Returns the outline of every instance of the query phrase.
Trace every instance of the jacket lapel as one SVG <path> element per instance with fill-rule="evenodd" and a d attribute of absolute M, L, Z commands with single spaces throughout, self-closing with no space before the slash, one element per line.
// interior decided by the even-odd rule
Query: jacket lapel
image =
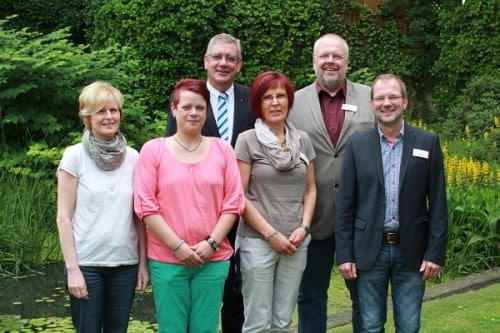
<path fill-rule="evenodd" d="M 404 181 L 404 178 L 407 170 L 412 149 L 414 145 L 415 136 L 413 127 L 412 127 L 405 122 L 404 125 L 405 126 L 404 130 L 403 145 L 403 149 L 401 163 L 400 167 L 399 186 L 399 192 L 401 191 L 401 187 Z"/>
<path fill-rule="evenodd" d="M 309 85 L 308 89 L 308 93 L 307 100 L 309 104 L 309 108 L 314 112 L 311 112 L 315 127 L 317 127 L 322 133 L 321 138 L 324 138 L 328 145 L 331 147 L 332 151 L 335 151 L 329 135 L 325 124 L 323 118 L 321 111 L 321 105 L 320 107 L 319 96 L 316 87 L 316 82 L 312 83 L 314 84 Z"/>
<path fill-rule="evenodd" d="M 372 146 L 370 150 L 377 174 L 378 179 L 381 186 L 385 191 L 383 170 L 382 157 L 380 142 L 380 138 L 377 125 L 371 132 L 371 139 L 370 146 Z"/>
<path fill-rule="evenodd" d="M 207 111 L 207 118 L 206 116 L 205 126 L 207 130 L 207 135 L 210 136 L 215 136 L 220 137 L 220 135 L 218 132 L 218 130 L 215 118 L 214 112 L 213 112 L 211 104 L 209 103 Z"/>
<path fill-rule="evenodd" d="M 236 139 L 237 135 L 242 132 L 242 128 L 245 124 L 244 119 L 243 119 L 247 101 L 243 98 L 243 94 L 237 85 L 234 85 L 234 112 L 233 129 L 231 141 L 232 145 L 234 146 Z"/>

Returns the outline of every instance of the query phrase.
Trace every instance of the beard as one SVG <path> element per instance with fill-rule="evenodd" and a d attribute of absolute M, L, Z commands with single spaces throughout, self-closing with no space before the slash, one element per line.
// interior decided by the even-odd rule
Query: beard
<path fill-rule="evenodd" d="M 316 75 L 319 81 L 323 86 L 326 89 L 333 92 L 339 90 L 342 85 L 345 79 L 346 75 L 346 71 L 344 70 L 340 70 L 334 75 L 326 75 L 323 71 L 319 70 L 320 71 L 316 71 Z"/>

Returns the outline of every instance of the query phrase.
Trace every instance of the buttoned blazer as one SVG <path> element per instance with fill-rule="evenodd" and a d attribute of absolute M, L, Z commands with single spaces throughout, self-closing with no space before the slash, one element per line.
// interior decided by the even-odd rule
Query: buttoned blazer
<path fill-rule="evenodd" d="M 249 88 L 240 84 L 234 83 L 234 109 L 233 132 L 231 144 L 234 148 L 238 135 L 245 130 L 253 128 L 255 123 L 255 116 L 251 113 L 249 99 Z M 205 123 L 202 129 L 202 135 L 209 136 L 220 137 L 217 126 L 215 116 L 210 103 L 208 104 L 207 115 Z M 167 136 L 175 134 L 177 130 L 176 123 L 169 106 L 169 109 L 167 121 Z"/>
<path fill-rule="evenodd" d="M 316 158 L 314 162 L 317 191 L 317 198 L 314 215 L 311 227 L 311 234 L 313 239 L 324 239 L 333 235 L 334 231 L 335 207 L 335 198 L 337 194 L 342 162 L 346 140 L 349 136 L 360 131 L 374 126 L 374 117 L 370 107 L 370 90 L 368 86 L 346 81 L 346 104 L 356 107 L 356 111 L 353 111 L 352 107 L 345 111 L 345 117 L 336 148 L 333 146 L 322 116 L 318 93 L 316 87 L 316 82 L 297 91 L 295 97 L 293 108 L 290 112 L 289 117 L 295 127 L 305 131 L 310 137 L 316 153 Z"/>
<path fill-rule="evenodd" d="M 442 152 L 437 135 L 411 126 L 405 123 L 403 141 L 403 148 L 399 180 L 399 221 L 400 245 L 405 265 L 418 271 L 423 259 L 443 266 L 445 262 L 448 220 L 445 187 L 445 178 Z M 350 137 L 346 146 L 340 186 L 340 195 L 337 199 L 336 234 L 336 257 L 337 264 L 355 261 L 357 269 L 364 270 L 371 269 L 378 255 L 382 242 L 386 206 L 384 180 L 379 133 L 376 127 Z"/>

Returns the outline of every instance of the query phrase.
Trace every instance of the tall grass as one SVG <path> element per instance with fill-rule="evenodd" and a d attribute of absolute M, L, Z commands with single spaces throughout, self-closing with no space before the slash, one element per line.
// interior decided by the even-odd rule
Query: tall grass
<path fill-rule="evenodd" d="M 0 201 L 2 205 L 0 212 L 0 275 L 20 274 L 30 270 L 50 259 L 54 259 L 59 255 L 55 220 L 56 208 L 55 182 L 39 177 L 32 177 L 33 174 L 15 173 L 2 169 L 0 175 Z"/>
<path fill-rule="evenodd" d="M 468 274 L 491 268 L 500 266 L 500 200 L 499 196 L 500 186 L 485 187 L 478 185 L 473 185 L 466 187 L 460 187 L 456 186 L 448 187 L 449 236 L 449 242 L 447 250 L 447 261 L 445 272 L 451 277 Z"/>

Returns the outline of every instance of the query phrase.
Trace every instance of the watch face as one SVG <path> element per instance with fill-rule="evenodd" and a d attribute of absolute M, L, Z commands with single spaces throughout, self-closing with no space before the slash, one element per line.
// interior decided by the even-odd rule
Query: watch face
<path fill-rule="evenodd" d="M 212 248 L 216 250 L 218 248 L 218 244 L 216 242 L 213 238 L 209 237 L 208 239 L 207 237 L 207 241 Z"/>

